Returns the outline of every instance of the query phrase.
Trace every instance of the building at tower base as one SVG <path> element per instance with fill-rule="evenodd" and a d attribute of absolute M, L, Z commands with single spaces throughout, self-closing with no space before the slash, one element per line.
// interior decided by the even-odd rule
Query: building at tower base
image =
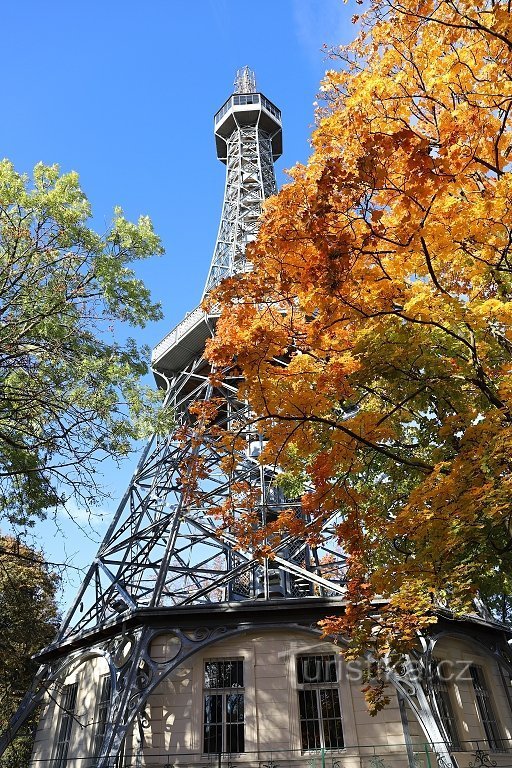
<path fill-rule="evenodd" d="M 463 620 L 441 618 L 408 667 L 390 674 L 390 704 L 374 717 L 370 716 L 361 690 L 366 662 L 344 662 L 338 646 L 319 635 L 317 620 L 343 610 L 342 600 L 313 598 L 219 605 L 216 610 L 195 607 L 171 612 L 167 610 L 141 611 L 124 624 L 125 643 L 116 663 L 126 665 L 126 655 L 134 648 L 137 625 L 151 628 L 140 685 L 176 660 L 170 672 L 163 675 L 129 729 L 115 762 L 116 766 L 255 766 L 262 768 L 379 768 L 443 766 L 445 750 L 460 768 L 510 765 L 512 761 L 512 713 L 510 697 L 510 668 L 506 636 L 500 627 L 474 617 Z M 111 671 L 100 646 L 68 655 L 68 666 L 45 706 L 37 734 L 32 763 L 34 768 L 94 766 L 108 717 Z M 431 739 L 437 722 L 443 743 Z"/>

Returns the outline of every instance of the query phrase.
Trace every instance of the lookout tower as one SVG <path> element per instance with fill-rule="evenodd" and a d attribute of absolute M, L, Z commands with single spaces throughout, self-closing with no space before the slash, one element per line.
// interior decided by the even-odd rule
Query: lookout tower
<path fill-rule="evenodd" d="M 456 766 L 454 754 L 474 749 L 482 766 L 493 751 L 498 754 L 512 736 L 510 693 L 502 681 L 506 648 L 501 627 L 477 617 L 454 622 L 446 612 L 432 636 L 419 640 L 416 666 L 424 675 L 409 676 L 406 666 L 389 670 L 392 695 L 389 707 L 375 719 L 368 718 L 360 690 L 363 679 L 343 662 L 335 645 L 319 633 L 318 620 L 345 611 L 344 557 L 331 543 L 340 511 L 326 521 L 316 547 L 289 535 L 263 561 L 223 530 L 210 510 L 234 494 L 234 484 L 242 482 L 253 489 L 258 519 L 265 523 L 285 507 L 303 515 L 299 499 L 284 498 L 274 470 L 258 461 L 265 437 L 247 427 L 232 471 L 223 470 L 216 441 L 220 430 L 246 412 L 247 404 L 239 400 L 237 372 L 217 383 L 204 356 L 205 341 L 214 333 L 217 315 L 196 306 L 153 350 L 152 363 L 157 383 L 175 416 L 176 431 L 150 440 L 88 573 L 53 642 L 39 654 L 42 668 L 0 744 L 3 749 L 38 704 L 44 706 L 32 758 L 36 768 L 122 768 L 126 766 L 176 766 L 278 768 L 382 768 L 390 765 L 427 768 L 435 758 L 440 768 Z M 245 258 L 246 245 L 256 237 L 263 200 L 277 191 L 273 164 L 282 152 L 281 112 L 257 89 L 254 74 L 246 67 L 237 72 L 234 91 L 213 118 L 217 156 L 227 167 L 220 225 L 203 296 L 226 277 L 250 268 Z M 214 432 L 199 435 L 191 405 L 198 400 L 220 404 Z M 446 664 L 465 658 L 469 677 L 456 683 L 435 676 L 434 655 Z M 187 495 L 187 484 L 196 461 L 200 461 L 200 496 Z"/>

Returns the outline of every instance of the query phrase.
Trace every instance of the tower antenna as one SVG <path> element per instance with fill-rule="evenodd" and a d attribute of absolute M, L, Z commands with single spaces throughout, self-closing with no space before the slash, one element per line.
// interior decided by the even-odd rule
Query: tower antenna
<path fill-rule="evenodd" d="M 254 72 L 247 66 L 237 70 L 237 71 L 234 83 L 234 92 L 238 94 L 255 93 L 256 91 L 256 80 Z"/>

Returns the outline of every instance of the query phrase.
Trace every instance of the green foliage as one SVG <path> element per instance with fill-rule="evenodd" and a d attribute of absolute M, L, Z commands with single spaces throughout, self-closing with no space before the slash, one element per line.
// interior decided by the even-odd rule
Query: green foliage
<path fill-rule="evenodd" d="M 148 369 L 148 348 L 139 348 L 133 338 L 121 343 L 114 338 L 115 325 L 120 321 L 139 327 L 162 316 L 159 306 L 151 302 L 149 291 L 133 272 L 132 263 L 163 251 L 148 217 L 141 217 L 136 225 L 126 220 L 118 207 L 109 230 L 103 237 L 89 228 L 90 204 L 80 188 L 77 173 L 60 174 L 57 166 L 36 165 L 32 181 L 17 173 L 9 161 L 0 161 L 0 516 L 14 524 L 29 524 L 37 517 L 44 517 L 46 510 L 74 494 L 86 507 L 94 503 L 102 492 L 95 477 L 96 464 L 107 456 L 120 457 L 128 452 L 133 440 L 147 434 L 155 424 L 165 429 L 165 418 L 158 411 L 158 397 L 138 382 Z"/>
<path fill-rule="evenodd" d="M 51 641 L 55 633 L 58 619 L 55 594 L 59 579 L 55 573 L 50 572 L 39 554 L 9 537 L 0 537 L 0 731 L 4 731 L 11 715 L 16 709 L 31 683 L 38 666 L 31 656 Z M 28 765 L 32 746 L 32 734 L 37 722 L 37 713 L 35 713 L 3 755 L 2 764 L 19 768 Z"/>

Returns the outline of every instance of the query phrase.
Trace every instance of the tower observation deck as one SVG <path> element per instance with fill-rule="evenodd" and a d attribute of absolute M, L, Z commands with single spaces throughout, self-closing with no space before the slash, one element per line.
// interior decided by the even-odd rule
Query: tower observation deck
<path fill-rule="evenodd" d="M 216 114 L 214 120 L 217 156 L 226 166 L 226 182 L 223 207 L 217 239 L 205 289 L 205 294 L 225 277 L 246 268 L 245 255 L 246 245 L 256 238 L 262 201 L 277 192 L 273 163 L 280 157 L 282 150 L 281 114 L 278 108 L 262 94 L 257 92 L 254 74 L 247 67 L 238 72 L 235 82 L 235 91 Z"/>

